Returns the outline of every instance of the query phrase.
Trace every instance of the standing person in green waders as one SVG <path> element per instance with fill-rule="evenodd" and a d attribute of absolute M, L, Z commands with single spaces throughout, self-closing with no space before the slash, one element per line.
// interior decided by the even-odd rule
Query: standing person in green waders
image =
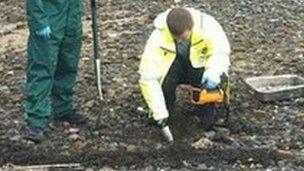
<path fill-rule="evenodd" d="M 30 33 L 28 43 L 28 63 L 27 67 L 26 100 L 27 125 L 25 138 L 38 143 L 42 141 L 44 137 L 44 131 L 52 117 L 58 121 L 66 121 L 72 124 L 82 124 L 86 122 L 87 118 L 75 110 L 72 96 L 73 94 L 73 88 L 76 82 L 76 79 L 82 43 L 82 27 L 81 18 L 83 14 L 83 5 L 81 0 L 26 0 L 27 19 Z"/>

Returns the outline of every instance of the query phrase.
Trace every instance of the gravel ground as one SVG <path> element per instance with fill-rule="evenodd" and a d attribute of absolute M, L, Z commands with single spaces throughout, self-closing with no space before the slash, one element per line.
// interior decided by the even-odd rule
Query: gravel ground
<path fill-rule="evenodd" d="M 86 14 L 83 18 L 84 26 L 84 43 L 78 81 L 75 91 L 78 107 L 84 110 L 85 114 L 92 120 L 88 125 L 76 128 L 66 123 L 51 123 L 47 131 L 48 139 L 39 145 L 23 140 L 20 131 L 24 124 L 24 94 L 26 59 L 26 47 L 28 34 L 23 1 L 15 0 L 0 0 L 0 44 L 0 73 L 1 77 L 0 88 L 0 167 L 10 163 L 22 165 L 62 163 L 80 163 L 86 168 L 98 169 L 139 170 L 171 170 L 175 169 L 190 170 L 304 170 L 304 97 L 290 100 L 270 103 L 262 103 L 253 98 L 242 81 L 246 77 L 265 75 L 294 74 L 304 76 L 304 0 L 275 0 L 271 1 L 255 0 L 231 0 L 227 1 L 215 0 L 183 0 L 183 4 L 203 11 L 214 16 L 221 23 L 229 38 L 232 48 L 231 82 L 233 87 L 230 119 L 227 128 L 219 127 L 217 131 L 204 132 L 201 128 L 199 120 L 194 116 L 198 111 L 192 106 L 182 88 L 178 92 L 178 104 L 170 123 L 177 141 L 172 145 L 168 145 L 161 139 L 158 131 L 148 126 L 146 121 L 148 110 L 140 93 L 137 73 L 140 57 L 147 39 L 153 28 L 152 22 L 158 13 L 170 6 L 167 1 L 129 0 L 116 0 L 100 1 L 100 12 L 101 50 L 103 61 L 103 79 L 106 101 L 99 103 L 95 88 L 92 53 L 89 5 L 86 1 Z"/>

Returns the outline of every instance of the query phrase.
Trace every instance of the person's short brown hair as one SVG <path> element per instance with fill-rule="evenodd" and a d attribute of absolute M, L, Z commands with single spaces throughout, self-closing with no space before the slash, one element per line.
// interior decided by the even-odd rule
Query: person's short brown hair
<path fill-rule="evenodd" d="M 166 20 L 167 22 L 168 27 L 171 33 L 176 36 L 182 35 L 184 31 L 192 29 L 194 24 L 193 19 L 191 14 L 187 9 L 179 7 L 174 7 L 169 13 Z"/>

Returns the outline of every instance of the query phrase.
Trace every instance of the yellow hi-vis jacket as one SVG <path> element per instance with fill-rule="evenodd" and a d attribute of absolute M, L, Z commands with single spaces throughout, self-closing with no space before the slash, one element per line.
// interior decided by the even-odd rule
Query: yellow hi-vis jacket
<path fill-rule="evenodd" d="M 152 116 L 154 120 L 158 120 L 166 118 L 169 116 L 164 97 L 161 86 L 164 79 L 165 78 L 170 67 L 176 57 L 176 52 L 175 43 L 166 23 L 166 18 L 170 10 L 170 9 L 158 15 L 154 22 L 155 29 L 150 36 L 147 42 L 144 52 L 142 56 L 139 70 L 140 78 L 139 82 L 143 96 L 149 107 L 152 111 Z M 191 63 L 194 68 L 200 68 L 204 67 L 205 69 L 212 68 L 219 72 L 228 74 L 228 69 L 230 65 L 229 55 L 230 53 L 230 46 L 227 38 L 220 24 L 212 17 L 197 10 L 191 8 L 187 8 L 192 15 L 194 22 L 194 27 L 192 31 L 190 53 L 190 59 Z"/>

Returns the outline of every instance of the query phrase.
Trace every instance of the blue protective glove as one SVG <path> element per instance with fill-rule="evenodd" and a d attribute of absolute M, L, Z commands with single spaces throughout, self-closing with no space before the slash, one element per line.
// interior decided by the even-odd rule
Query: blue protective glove
<path fill-rule="evenodd" d="M 48 27 L 50 26 L 46 27 L 42 29 L 36 31 L 36 34 L 42 38 L 48 40 L 52 37 L 51 36 L 52 32 L 50 27 Z"/>
<path fill-rule="evenodd" d="M 212 69 L 208 69 L 204 72 L 201 83 L 203 87 L 207 89 L 212 90 L 217 88 L 221 81 L 221 77 L 220 79 L 221 73 L 216 70 Z"/>

